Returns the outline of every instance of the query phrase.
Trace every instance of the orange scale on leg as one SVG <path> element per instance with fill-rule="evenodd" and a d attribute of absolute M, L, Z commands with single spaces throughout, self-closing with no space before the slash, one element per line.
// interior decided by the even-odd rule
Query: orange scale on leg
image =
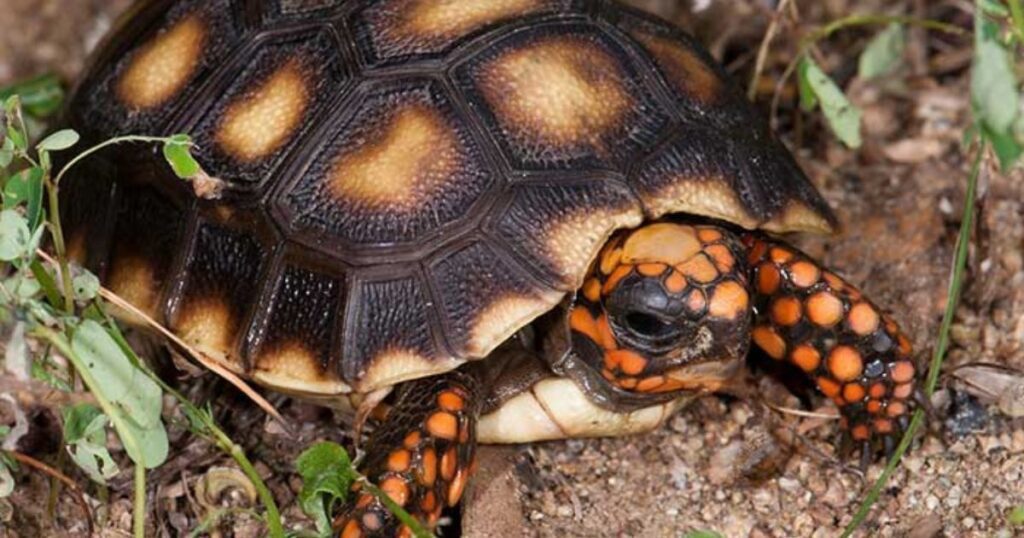
<path fill-rule="evenodd" d="M 615 381 L 616 377 L 613 372 L 607 369 L 602 369 L 601 373 L 603 378 L 609 381 Z"/>
<path fill-rule="evenodd" d="M 843 280 L 832 272 L 827 271 L 823 273 L 823 277 L 826 282 L 831 290 L 837 292 L 841 291 L 845 288 L 845 284 Z"/>
<path fill-rule="evenodd" d="M 868 303 L 861 302 L 854 305 L 850 310 L 848 314 L 848 323 L 852 331 L 859 335 L 867 335 L 872 333 L 878 328 L 880 320 L 878 314 Z"/>
<path fill-rule="evenodd" d="M 866 406 L 867 411 L 872 414 L 878 414 L 881 410 L 882 406 L 880 400 L 871 399 L 873 400 L 869 400 Z"/>
<path fill-rule="evenodd" d="M 413 431 L 406 435 L 403 442 L 404 446 L 409 449 L 413 449 L 417 447 L 420 442 L 422 437 L 420 431 Z"/>
<path fill-rule="evenodd" d="M 913 364 L 909 361 L 899 361 L 894 363 L 890 364 L 890 375 L 892 380 L 897 383 L 906 383 L 911 381 L 914 379 L 915 371 Z"/>
<path fill-rule="evenodd" d="M 874 429 L 876 432 L 885 434 L 893 432 L 893 426 L 891 421 L 887 419 L 880 418 L 873 421 Z"/>
<path fill-rule="evenodd" d="M 468 480 L 469 474 L 463 469 L 459 469 L 456 475 L 450 484 L 448 490 L 447 503 L 449 507 L 454 507 L 460 500 Z"/>
<path fill-rule="evenodd" d="M 387 462 L 387 467 L 389 471 L 398 472 L 405 472 L 409 467 L 411 456 L 410 451 L 403 449 L 398 449 L 390 453 Z"/>
<path fill-rule="evenodd" d="M 393 476 L 388 478 L 381 482 L 380 489 L 384 492 L 397 504 L 404 506 L 408 500 L 409 494 L 409 487 L 403 478 Z"/>
<path fill-rule="evenodd" d="M 807 261 L 799 261 L 794 263 L 789 267 L 790 279 L 796 285 L 802 288 L 809 288 L 818 282 L 821 275 L 820 270 L 813 264 Z"/>
<path fill-rule="evenodd" d="M 860 402 L 865 398 L 866 392 L 862 386 L 855 383 L 844 385 L 843 392 L 843 397 L 847 402 L 852 403 Z"/>
<path fill-rule="evenodd" d="M 909 340 L 904 335 L 900 334 L 898 337 L 898 342 L 900 355 L 906 357 L 910 355 L 912 351 L 912 346 Z"/>
<path fill-rule="evenodd" d="M 440 467 L 440 474 L 443 479 L 449 482 L 454 476 L 458 466 L 458 460 L 455 447 L 450 447 L 441 458 Z"/>
<path fill-rule="evenodd" d="M 811 296 L 807 301 L 807 314 L 809 319 L 814 323 L 822 327 L 831 327 L 838 323 L 842 318 L 843 312 L 843 306 L 841 301 L 833 294 L 826 292 L 818 292 Z"/>
<path fill-rule="evenodd" d="M 786 326 L 792 326 L 799 322 L 802 316 L 802 304 L 796 297 L 780 297 L 772 302 L 771 309 L 771 318 L 777 325 Z"/>
<path fill-rule="evenodd" d="M 820 364 L 820 353 L 812 346 L 808 344 L 804 344 L 796 347 L 791 354 L 791 361 L 805 372 L 810 373 L 817 369 Z"/>
<path fill-rule="evenodd" d="M 759 326 L 754 328 L 751 334 L 753 341 L 770 356 L 775 359 L 780 360 L 785 357 L 786 349 L 786 344 L 784 340 L 775 330 L 768 326 Z"/>
<path fill-rule="evenodd" d="M 851 434 L 853 439 L 860 441 L 864 441 L 870 439 L 870 432 L 868 426 L 863 424 L 858 425 L 853 427 Z"/>
<path fill-rule="evenodd" d="M 369 494 L 362 494 L 358 499 L 355 506 L 357 508 L 364 508 L 370 505 L 375 498 L 375 497 Z"/>
<path fill-rule="evenodd" d="M 446 412 L 440 411 L 432 414 L 427 420 L 426 426 L 431 435 L 438 438 L 449 440 L 454 440 L 457 435 L 457 420 L 455 416 Z"/>
<path fill-rule="evenodd" d="M 839 384 L 830 378 L 824 377 L 819 377 L 815 380 L 820 391 L 827 397 L 834 398 L 839 395 L 841 388 Z"/>
<path fill-rule="evenodd" d="M 661 276 L 668 268 L 667 264 L 657 263 L 644 263 L 636 266 L 637 271 L 643 276 L 652 277 Z"/>
<path fill-rule="evenodd" d="M 863 371 L 863 362 L 859 353 L 853 347 L 842 345 L 834 348 L 830 353 L 828 359 L 828 367 L 831 374 L 837 379 L 841 381 L 852 381 L 861 375 Z"/>
<path fill-rule="evenodd" d="M 611 293 L 625 277 L 632 273 L 633 269 L 633 265 L 619 265 L 611 274 L 605 282 L 602 289 L 602 294 L 607 295 Z"/>
<path fill-rule="evenodd" d="M 774 264 L 766 263 L 759 266 L 757 275 L 758 291 L 763 295 L 774 295 L 779 289 L 781 281 L 781 274 Z"/>
<path fill-rule="evenodd" d="M 683 292 L 687 286 L 687 282 L 684 276 L 679 272 L 673 270 L 669 276 L 665 279 L 665 288 L 671 293 L 677 294 Z"/>
<path fill-rule="evenodd" d="M 871 398 L 880 399 L 884 397 L 887 392 L 887 388 L 884 383 L 876 382 L 871 386 L 869 390 L 869 394 Z"/>
<path fill-rule="evenodd" d="M 770 250 L 769 255 L 772 261 L 778 264 L 784 264 L 790 261 L 793 257 L 793 253 L 790 251 L 781 247 L 772 247 Z"/>
<path fill-rule="evenodd" d="M 418 481 L 423 485 L 429 487 L 433 485 L 436 479 L 437 473 L 437 457 L 434 448 L 428 448 L 423 452 L 420 464 L 420 468 L 417 474 Z"/>
<path fill-rule="evenodd" d="M 363 535 L 361 528 L 358 522 L 354 519 L 350 519 L 345 525 L 341 534 L 339 538 L 361 538 Z"/>
<path fill-rule="evenodd" d="M 428 491 L 420 501 L 420 509 L 424 512 L 428 513 L 434 510 L 437 505 L 437 501 L 435 493 L 432 491 Z"/>
<path fill-rule="evenodd" d="M 886 408 L 886 414 L 891 417 L 897 417 L 904 414 L 906 411 L 906 406 L 901 402 L 895 401 L 889 403 Z"/>
<path fill-rule="evenodd" d="M 464 408 L 464 399 L 459 395 L 452 391 L 443 391 L 438 397 L 438 404 L 443 410 L 451 412 L 461 412 Z"/>
<path fill-rule="evenodd" d="M 380 529 L 383 525 L 380 517 L 377 513 L 373 512 L 365 512 L 361 518 L 363 527 L 370 531 L 375 531 Z"/>
<path fill-rule="evenodd" d="M 748 262 L 752 265 L 762 260 L 767 252 L 767 246 L 764 242 L 758 241 L 753 244 L 748 253 Z"/>
<path fill-rule="evenodd" d="M 893 390 L 893 397 L 899 399 L 905 399 L 910 397 L 913 392 L 913 383 L 904 383 L 896 386 Z"/>

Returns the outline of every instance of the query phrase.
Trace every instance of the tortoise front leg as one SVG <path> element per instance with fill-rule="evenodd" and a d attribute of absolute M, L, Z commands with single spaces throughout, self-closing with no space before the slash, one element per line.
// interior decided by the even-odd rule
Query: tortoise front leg
<path fill-rule="evenodd" d="M 476 427 L 479 411 L 479 382 L 473 375 L 456 371 L 449 374 L 412 381 L 401 386 L 394 406 L 385 420 L 372 435 L 367 447 L 367 457 L 360 471 L 419 521 L 431 527 L 435 526 L 444 506 L 454 506 L 459 502 L 475 463 Z M 343 507 L 335 521 L 342 538 L 391 537 L 412 535 L 410 531 L 375 497 L 366 492 L 357 491 L 353 501 Z"/>
<path fill-rule="evenodd" d="M 755 312 L 755 325 L 752 331 L 752 340 L 772 358 L 791 362 L 811 377 L 819 389 L 839 406 L 846 435 L 861 446 L 863 462 L 879 449 L 889 454 L 908 424 L 918 383 L 918 373 L 911 356 L 911 344 L 895 322 L 868 300 L 853 286 L 794 248 L 782 243 L 748 233 L 743 239 L 750 249 L 748 258 L 752 273 L 751 285 Z"/>

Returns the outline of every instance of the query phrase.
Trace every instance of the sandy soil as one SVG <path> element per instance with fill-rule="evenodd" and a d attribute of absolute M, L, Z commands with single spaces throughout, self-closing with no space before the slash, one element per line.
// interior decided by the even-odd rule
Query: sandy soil
<path fill-rule="evenodd" d="M 659 432 L 631 438 L 568 441 L 486 450 L 483 479 L 471 490 L 461 518 L 466 536 L 677 536 L 694 529 L 714 529 L 729 537 L 835 536 L 851 518 L 867 486 L 882 470 L 874 464 L 864 478 L 832 457 L 835 421 L 767 413 L 762 402 L 708 399 L 679 415 Z M 945 302 L 951 256 L 963 204 L 968 166 L 960 148 L 961 132 L 970 122 L 964 41 L 913 33 L 908 77 L 899 84 L 852 84 L 850 92 L 865 112 L 865 147 L 852 153 L 824 134 L 817 115 L 797 123 L 791 102 L 784 102 L 778 124 L 801 162 L 839 216 L 845 230 L 835 238 L 796 238 L 801 246 L 856 283 L 879 304 L 889 307 L 911 336 L 921 362 L 929 360 Z M 972 365 L 987 363 L 1024 371 L 1024 173 L 1003 174 L 984 170 L 963 303 L 957 313 L 951 348 L 935 403 L 940 418 L 891 479 L 861 534 L 875 536 L 1013 536 L 1005 519 L 1011 506 L 1024 505 L 1024 419 L 1007 417 L 992 398 L 977 400 L 993 377 L 974 375 L 972 385 L 956 378 L 986 372 Z M 124 0 L 5 0 L 0 12 L 0 84 L 49 69 L 71 78 L 81 67 L 84 55 L 128 1 Z M 306 440 L 343 437 L 327 414 L 304 404 L 284 404 L 284 413 L 302 426 L 297 439 L 282 432 L 258 413 L 220 399 L 229 425 L 266 473 L 289 522 L 304 520 L 293 501 L 299 484 L 287 471 Z M 632 0 L 694 30 L 745 81 L 770 14 L 757 1 L 723 0 L 694 15 L 685 0 Z M 190 491 L 210 466 L 227 464 L 222 456 L 176 432 L 179 456 L 151 477 L 156 513 L 154 532 L 179 535 L 200 517 Z M 798 432 L 797 452 L 770 478 L 755 486 L 733 478 L 732 460 L 769 440 L 768 429 Z M 30 474 L 11 502 L 0 502 L 0 522 L 11 536 L 42 536 L 54 530 L 41 514 L 46 482 Z M 827 21 L 852 10 L 869 11 L 905 5 L 970 26 L 955 2 L 924 1 L 831 0 L 808 7 L 801 1 L 805 23 Z M 846 73 L 868 34 L 854 32 L 822 45 L 823 60 L 829 68 Z M 128 528 L 127 482 L 114 483 L 103 533 L 115 537 Z M 783 28 L 768 60 L 767 78 L 777 76 L 794 51 L 792 28 Z M 72 536 L 85 533 L 80 512 L 65 494 L 56 525 Z M 799 400 L 770 380 L 762 382 L 764 400 L 799 409 Z M 242 515 L 223 528 L 231 536 L 257 536 L 260 527 Z M 830 413 L 831 405 L 812 397 L 811 408 Z"/>

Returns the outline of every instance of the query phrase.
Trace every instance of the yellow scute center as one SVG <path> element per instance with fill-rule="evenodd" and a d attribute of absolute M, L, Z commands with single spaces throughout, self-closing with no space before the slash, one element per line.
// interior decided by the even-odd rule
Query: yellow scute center
<path fill-rule="evenodd" d="M 599 47 L 582 39 L 566 37 L 556 37 L 521 48 L 514 49 L 498 57 L 485 69 L 484 85 L 487 98 L 506 128 L 526 134 L 529 138 L 559 145 L 573 145 L 581 143 L 600 145 L 601 137 L 620 124 L 631 102 L 621 71 L 615 60 Z"/>
<path fill-rule="evenodd" d="M 207 30 L 198 15 L 193 14 L 182 19 L 166 31 L 156 36 L 138 52 L 121 76 L 116 89 L 119 99 L 126 105 L 135 109 L 147 109 L 159 106 L 176 96 L 187 83 L 200 63 Z"/>
<path fill-rule="evenodd" d="M 488 24 L 536 10 L 542 6 L 541 0 L 418 0 L 408 11 L 402 29 L 406 35 L 444 36 L 455 37 L 463 35 Z"/>
<path fill-rule="evenodd" d="M 384 205 L 402 207 L 413 207 L 443 184 L 457 168 L 460 157 L 457 138 L 438 111 L 422 106 L 409 106 L 398 111 L 388 124 L 382 126 L 380 135 L 355 150 L 342 155 L 337 159 L 330 180 L 330 188 L 336 198 L 374 206 Z"/>
<path fill-rule="evenodd" d="M 291 60 L 282 66 L 254 91 L 240 97 L 227 108 L 216 135 L 216 141 L 225 152 L 243 161 L 253 161 L 267 156 L 281 147 L 298 127 L 308 106 L 309 98 L 307 79 L 299 61 Z"/>

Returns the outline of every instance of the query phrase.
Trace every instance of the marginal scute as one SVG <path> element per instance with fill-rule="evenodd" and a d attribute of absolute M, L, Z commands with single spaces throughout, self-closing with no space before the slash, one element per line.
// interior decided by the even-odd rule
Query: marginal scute
<path fill-rule="evenodd" d="M 490 352 L 520 329 L 539 316 L 548 311 L 561 301 L 563 293 L 556 291 L 549 291 L 535 296 L 525 296 L 511 295 L 506 297 L 493 299 L 491 304 L 474 318 L 467 353 L 473 357 L 486 357 Z"/>
<path fill-rule="evenodd" d="M 351 392 L 351 387 L 325 371 L 316 354 L 301 342 L 290 342 L 265 351 L 256 359 L 253 369 L 250 373 L 256 380 L 278 390 L 292 393 L 324 395 L 344 394 Z"/>
<path fill-rule="evenodd" d="M 294 59 L 287 62 L 257 87 L 238 98 L 228 106 L 217 130 L 216 141 L 223 151 L 241 161 L 254 161 L 267 156 L 277 150 L 294 134 L 309 104 L 310 92 L 308 75 L 300 60 Z"/>
<path fill-rule="evenodd" d="M 223 299 L 216 297 L 198 297 L 187 301 L 179 309 L 173 328 L 178 335 L 187 343 L 221 360 L 236 363 L 238 358 L 232 356 L 233 346 L 239 320 L 235 317 L 230 308 Z"/>
<path fill-rule="evenodd" d="M 171 27 L 156 36 L 136 54 L 117 82 L 117 94 L 123 104 L 133 109 L 148 109 L 160 106 L 177 95 L 190 81 L 202 58 L 204 44 L 207 38 L 207 28 L 198 14 L 192 14 L 182 18 Z"/>
<path fill-rule="evenodd" d="M 634 32 L 633 37 L 639 41 L 655 60 L 667 81 L 681 94 L 705 105 L 711 105 L 721 100 L 726 87 L 715 71 L 699 56 L 681 42 L 664 37 L 638 32 Z"/>
<path fill-rule="evenodd" d="M 156 319 L 162 317 L 159 309 L 160 291 L 153 269 L 145 260 L 137 257 L 128 257 L 114 260 L 107 276 L 106 286 L 114 293 L 134 306 L 150 317 Z"/>
<path fill-rule="evenodd" d="M 403 381 L 437 375 L 456 368 L 465 361 L 450 357 L 446 358 L 430 358 L 415 350 L 394 348 L 386 350 L 371 358 L 370 365 L 365 374 L 355 387 L 361 392 L 369 392 L 377 389 L 394 385 Z"/>
<path fill-rule="evenodd" d="M 644 219 L 639 207 L 630 208 L 616 211 L 608 209 L 584 210 L 574 214 L 565 215 L 564 220 L 549 225 L 545 240 L 553 260 L 571 289 L 578 288 L 589 266 L 596 257 L 603 245 L 615 230 L 638 226 Z"/>
<path fill-rule="evenodd" d="M 652 219 L 675 213 L 681 213 L 705 216 L 720 219 L 750 229 L 758 228 L 758 219 L 749 213 L 740 200 L 734 188 L 722 177 L 697 178 L 680 175 L 677 179 L 654 191 L 640 194 L 646 212 Z"/>
<path fill-rule="evenodd" d="M 824 234 L 830 234 L 835 232 L 835 226 L 819 212 L 812 209 L 802 202 L 792 199 L 777 215 L 761 225 L 763 229 L 777 233 L 785 233 L 801 231 Z"/>

